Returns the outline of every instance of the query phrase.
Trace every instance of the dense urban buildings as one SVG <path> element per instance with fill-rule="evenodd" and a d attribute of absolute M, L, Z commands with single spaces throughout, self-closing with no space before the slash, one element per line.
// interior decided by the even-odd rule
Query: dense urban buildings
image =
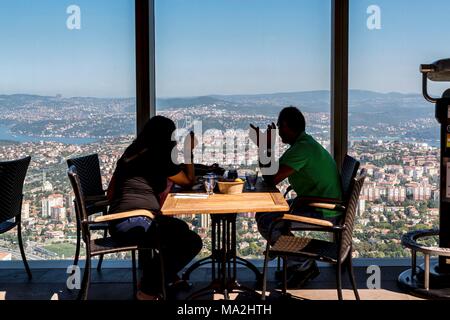
<path fill-rule="evenodd" d="M 66 259 L 74 256 L 76 231 L 72 193 L 66 174 L 66 159 L 93 153 L 99 153 L 105 189 L 122 152 L 134 138 L 134 99 L 104 99 L 22 96 L 11 96 L 0 96 L 0 160 L 15 159 L 29 155 L 33 158 L 26 181 L 22 212 L 27 255 L 31 259 Z M 368 175 L 359 203 L 358 222 L 355 232 L 355 255 L 361 257 L 401 257 L 409 255 L 400 245 L 400 236 L 411 229 L 436 227 L 438 222 L 439 178 L 439 151 L 436 145 L 438 129 L 430 109 L 427 118 L 414 118 L 416 114 L 405 114 L 396 126 L 391 123 L 368 118 L 362 122 L 357 111 L 351 114 L 350 153 L 360 160 Z M 256 169 L 257 149 L 248 136 L 248 124 L 252 123 L 263 127 L 276 120 L 277 113 L 284 105 L 297 104 L 305 113 L 309 132 L 328 149 L 330 118 L 326 101 L 328 94 L 324 92 L 290 94 L 289 98 L 278 95 L 207 97 L 159 100 L 158 112 L 173 119 L 180 128 L 190 130 L 200 123 L 203 134 L 203 149 L 196 149 L 196 160 L 211 164 L 217 162 L 227 168 Z M 249 257 L 261 257 L 265 243 L 258 233 L 252 213 L 239 217 L 238 228 L 240 254 Z M 205 240 L 203 256 L 209 252 L 210 217 L 205 215 L 181 217 Z M 0 236 L 0 259 L 20 259 L 15 236 L 11 233 Z M 392 96 L 377 93 L 377 99 L 371 99 L 374 108 L 382 109 L 387 100 L 392 104 Z M 279 145 L 277 152 L 281 154 L 287 146 Z M 279 188 L 284 192 L 288 186 L 285 181 Z M 414 100 L 421 107 L 421 99 L 418 95 Z M 406 97 L 399 96 L 397 103 L 401 104 Z M 353 100 L 355 105 L 365 100 Z M 352 95 L 362 96 L 361 91 Z M 118 259 L 124 256 L 111 256 Z"/>

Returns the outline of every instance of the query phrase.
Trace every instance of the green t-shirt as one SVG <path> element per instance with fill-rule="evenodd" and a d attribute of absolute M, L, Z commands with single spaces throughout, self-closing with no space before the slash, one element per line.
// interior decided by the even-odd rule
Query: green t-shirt
<path fill-rule="evenodd" d="M 314 138 L 304 132 L 298 138 L 294 144 L 280 157 L 280 165 L 286 165 L 296 171 L 288 178 L 289 182 L 298 196 L 311 197 L 320 197 L 338 199 L 342 199 L 342 193 L 339 173 L 335 162 L 327 150 L 324 149 Z M 322 210 L 324 217 L 335 217 L 341 215 L 341 213 L 329 210 Z"/>

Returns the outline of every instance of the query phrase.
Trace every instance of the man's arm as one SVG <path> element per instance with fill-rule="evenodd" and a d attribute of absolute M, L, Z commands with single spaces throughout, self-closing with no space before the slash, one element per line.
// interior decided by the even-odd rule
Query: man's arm
<path fill-rule="evenodd" d="M 295 170 L 288 166 L 284 165 L 280 165 L 278 172 L 274 175 L 266 176 L 264 176 L 264 181 L 265 181 L 270 184 L 276 185 L 278 184 L 290 176 L 295 172 Z"/>
<path fill-rule="evenodd" d="M 295 172 L 295 170 L 288 166 L 284 165 L 280 165 L 278 172 L 274 175 L 264 175 L 263 177 L 265 182 L 271 184 L 276 185 L 283 181 Z M 272 124 L 268 125 L 266 136 L 267 140 L 266 147 L 267 156 L 270 157 L 272 156 L 272 130 L 276 130 L 276 126 L 273 122 Z M 260 128 L 253 125 L 251 123 L 250 126 L 255 133 L 256 136 L 252 138 L 259 149 L 260 147 Z M 259 161 L 260 168 L 268 167 L 271 164 L 264 165 Z"/>

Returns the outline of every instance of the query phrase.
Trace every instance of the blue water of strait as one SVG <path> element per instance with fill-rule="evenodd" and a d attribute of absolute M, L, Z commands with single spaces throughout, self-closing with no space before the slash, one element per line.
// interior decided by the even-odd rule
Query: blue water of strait
<path fill-rule="evenodd" d="M 95 138 L 91 138 L 61 137 L 44 137 L 24 135 L 16 134 L 11 131 L 11 125 L 0 124 L 0 140 L 7 141 L 22 143 L 27 142 L 32 142 L 37 143 L 42 141 L 47 142 L 56 142 L 66 144 L 79 145 L 83 145 L 93 143 L 99 140 Z"/>

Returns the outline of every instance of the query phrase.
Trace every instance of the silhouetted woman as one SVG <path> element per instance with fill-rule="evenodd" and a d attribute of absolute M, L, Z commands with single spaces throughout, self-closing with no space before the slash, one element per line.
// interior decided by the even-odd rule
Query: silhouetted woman
<path fill-rule="evenodd" d="M 195 140 L 193 135 L 187 138 L 185 144 L 189 160 L 182 171 L 179 165 L 174 164 L 171 157 L 172 151 L 176 144 L 172 139 L 172 135 L 176 128 L 172 120 L 160 116 L 156 116 L 149 120 L 144 129 L 127 149 L 118 162 L 108 193 L 111 202 L 109 214 L 144 209 L 153 212 L 155 216 L 154 220 L 142 217 L 131 218 L 110 224 L 110 232 L 113 237 L 140 243 L 144 246 L 150 246 L 156 242 L 156 230 L 153 221 L 157 222 L 165 267 L 166 282 L 174 284 L 181 283 L 178 273 L 199 253 L 202 247 L 202 241 L 196 233 L 192 232 L 184 221 L 174 218 L 163 216 L 160 213 L 161 206 L 160 195 L 167 187 L 168 180 L 178 185 L 187 187 L 192 185 L 195 179 L 194 166 L 192 162 L 192 152 Z M 137 299 L 156 299 L 161 292 L 159 263 L 158 259 L 145 255 L 144 262 L 144 270 Z"/>

